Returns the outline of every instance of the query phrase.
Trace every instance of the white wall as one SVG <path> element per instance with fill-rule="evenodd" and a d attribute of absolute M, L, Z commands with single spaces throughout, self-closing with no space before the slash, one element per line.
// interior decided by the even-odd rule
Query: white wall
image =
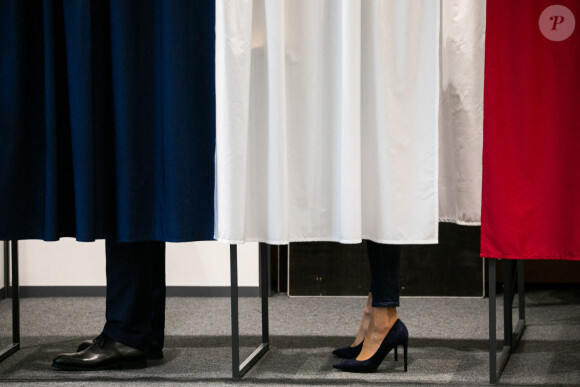
<path fill-rule="evenodd" d="M 90 243 L 78 242 L 70 238 L 64 238 L 57 242 L 19 241 L 20 286 L 105 286 L 105 244 L 103 240 Z M 229 245 L 212 241 L 208 242 L 174 243 L 167 244 L 167 286 L 230 286 Z M 258 243 L 250 243 L 238 246 L 238 270 L 239 286 L 259 286 L 258 261 Z"/>

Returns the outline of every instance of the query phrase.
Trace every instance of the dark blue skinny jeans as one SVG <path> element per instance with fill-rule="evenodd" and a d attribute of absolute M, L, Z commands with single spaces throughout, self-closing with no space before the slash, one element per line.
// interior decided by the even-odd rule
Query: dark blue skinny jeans
<path fill-rule="evenodd" d="M 401 251 L 401 246 L 397 245 L 390 245 L 378 243 L 371 241 L 366 241 L 371 275 L 371 281 L 372 307 L 399 307 L 399 270 Z"/>

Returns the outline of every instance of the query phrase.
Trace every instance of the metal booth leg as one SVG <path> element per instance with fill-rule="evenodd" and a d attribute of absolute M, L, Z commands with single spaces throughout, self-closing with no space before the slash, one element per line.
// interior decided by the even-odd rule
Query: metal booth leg
<path fill-rule="evenodd" d="M 4 273 L 4 290 L 2 295 L 2 299 L 7 298 L 8 296 L 9 291 L 8 291 L 10 284 L 9 272 L 10 270 L 10 250 L 9 241 L 3 241 Z"/>
<path fill-rule="evenodd" d="M 231 312 L 232 334 L 232 375 L 233 379 L 240 379 L 269 349 L 269 320 L 268 315 L 269 275 L 270 249 L 267 249 L 267 253 L 263 253 L 262 245 L 260 248 L 259 263 L 260 281 L 260 292 L 262 311 L 262 342 L 244 362 L 240 365 L 239 348 L 240 339 L 239 330 L 238 286 L 237 253 L 237 245 L 231 244 L 230 249 L 231 291 Z"/>
<path fill-rule="evenodd" d="M 20 313 L 19 286 L 18 263 L 18 241 L 13 240 L 10 247 L 8 241 L 4 241 L 5 267 L 5 289 L 8 293 L 9 275 L 8 264 L 7 264 L 10 253 L 10 248 L 11 246 L 12 268 L 12 284 L 11 288 L 12 306 L 12 318 L 13 338 L 12 343 L 0 351 L 0 362 L 4 360 L 20 349 Z"/>
<path fill-rule="evenodd" d="M 496 348 L 497 350 L 496 327 L 496 260 L 488 258 L 488 270 L 489 304 L 489 342 L 490 384 L 496 384 L 498 380 L 497 371 Z"/>
<path fill-rule="evenodd" d="M 517 335 L 516 336 L 516 344 L 519 342 L 525 326 L 525 293 L 524 264 L 524 260 L 518 260 L 517 263 L 518 300 L 519 318 L 516 328 Z"/>
<path fill-rule="evenodd" d="M 524 261 L 503 260 L 504 313 L 504 344 L 499 359 L 499 368 L 497 357 L 497 344 L 496 329 L 497 325 L 496 310 L 496 259 L 492 259 L 488 258 L 489 288 L 489 349 L 490 371 L 490 384 L 497 384 L 513 351 L 519 342 L 525 328 L 525 305 L 524 282 Z M 512 311 L 516 281 L 518 286 L 518 300 L 519 318 L 514 332 L 513 330 Z M 517 271 L 513 270 L 517 265 Z"/>

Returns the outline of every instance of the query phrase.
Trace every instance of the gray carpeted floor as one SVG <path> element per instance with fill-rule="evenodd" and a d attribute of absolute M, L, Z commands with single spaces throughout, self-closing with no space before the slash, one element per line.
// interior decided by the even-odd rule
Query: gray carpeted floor
<path fill-rule="evenodd" d="M 73 350 L 80 340 L 98 335 L 104 321 L 104 298 L 55 298 L 23 299 L 21 307 L 22 349 L 0 364 L 0 384 L 7 385 L 109 386 L 126 385 L 287 385 L 429 385 L 437 384 L 488 385 L 488 299 L 404 298 L 399 313 L 410 331 L 409 372 L 404 374 L 401 361 L 395 363 L 391 353 L 376 373 L 364 375 L 344 373 L 331 368 L 336 359 L 330 353 L 333 348 L 350 344 L 357 329 L 365 298 L 294 298 L 278 295 L 270 298 L 270 319 L 271 349 L 241 381 L 231 381 L 231 366 L 229 298 L 168 298 L 165 359 L 140 370 L 85 372 L 62 372 L 50 367 L 51 360 L 57 354 Z M 580 290 L 529 291 L 526 296 L 527 326 L 520 345 L 512 356 L 501 379 L 501 385 L 580 385 Z M 244 298 L 240 302 L 243 357 L 247 356 L 260 342 L 260 305 L 258 299 Z M 11 300 L 0 301 L 0 344 L 3 348 L 10 341 L 11 317 Z M 502 337 L 502 323 L 498 321 L 498 338 Z M 498 317 L 502 317 L 501 302 L 498 298 Z"/>

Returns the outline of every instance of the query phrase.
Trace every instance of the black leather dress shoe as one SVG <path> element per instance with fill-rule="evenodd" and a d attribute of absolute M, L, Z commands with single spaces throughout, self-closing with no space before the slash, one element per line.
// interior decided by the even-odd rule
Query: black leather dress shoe
<path fill-rule="evenodd" d="M 163 359 L 163 353 L 162 346 L 158 341 L 153 341 L 146 355 L 147 360 L 159 360 Z M 86 340 L 80 343 L 77 349 L 77 352 L 81 352 L 90 346 L 96 341 L 98 337 L 91 340 Z"/>
<path fill-rule="evenodd" d="M 115 341 L 102 334 L 100 334 L 89 347 L 79 352 L 62 354 L 56 357 L 53 361 L 52 366 L 62 370 L 97 370 L 118 369 L 122 368 L 126 369 L 141 368 L 146 367 L 146 352 L 125 345 Z"/>

